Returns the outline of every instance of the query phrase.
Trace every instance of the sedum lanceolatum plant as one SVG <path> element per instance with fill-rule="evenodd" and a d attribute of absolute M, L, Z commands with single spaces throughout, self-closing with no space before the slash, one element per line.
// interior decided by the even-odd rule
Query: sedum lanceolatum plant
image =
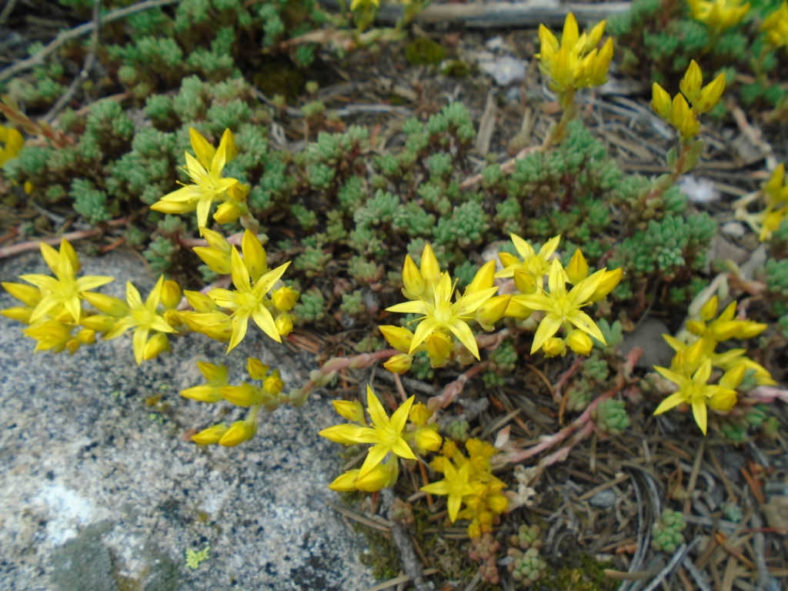
<path fill-rule="evenodd" d="M 335 491 L 372 493 L 402 487 L 443 511 L 451 525 L 460 520 L 490 569 L 496 570 L 493 530 L 505 514 L 524 504 L 504 470 L 566 441 L 537 462 L 538 472 L 565 458 L 571 448 L 592 434 L 614 438 L 631 424 L 627 411 L 637 396 L 618 396 L 624 386 L 637 389 L 636 354 L 618 354 L 623 331 L 650 306 L 665 303 L 648 289 L 700 271 L 714 226 L 691 214 L 674 183 L 695 166 L 701 154 L 700 119 L 719 103 L 727 82 L 724 73 L 706 81 L 698 61 L 690 61 L 673 97 L 666 82 L 653 84 L 652 108 L 679 133 L 679 148 L 669 156 L 669 173 L 653 180 L 623 174 L 577 117 L 576 92 L 605 83 L 613 56 L 613 38 L 604 39 L 605 21 L 582 33 L 572 13 L 566 18 L 560 40 L 546 27 L 539 27 L 539 65 L 563 112 L 542 145 L 507 166 L 490 164 L 466 187 L 474 130 L 469 111 L 455 102 L 422 121 L 412 118 L 402 124 L 403 148 L 376 152 L 368 130 L 354 125 L 337 134 L 321 131 L 296 154 L 276 149 L 266 130 L 274 114 L 250 108 L 255 92 L 240 78 L 216 82 L 212 77 L 230 66 L 219 30 L 214 58 L 200 77 L 183 77 L 177 95 L 150 95 L 143 110 L 153 126 L 133 133 L 132 121 L 116 103 L 100 103 L 90 111 L 79 146 L 55 151 L 32 145 L 25 155 L 19 134 L 0 127 L 1 161 L 12 179 L 52 182 L 52 204 L 68 193 L 87 219 L 105 222 L 121 211 L 109 195 L 148 205 L 165 241 L 157 243 L 162 260 L 170 247 L 201 267 L 205 285 L 193 290 L 162 274 L 147 295 L 127 281 L 124 299 L 96 291 L 114 278 L 81 275 L 77 254 L 65 239 L 57 250 L 42 243 L 41 252 L 52 275 L 29 274 L 2 286 L 22 304 L 1 313 L 27 325 L 23 332 L 36 341 L 35 350 L 66 351 L 129 334 L 138 365 L 168 351 L 181 335 L 192 331 L 226 344 L 226 354 L 235 354 L 255 327 L 277 344 L 289 338 L 295 326 L 321 320 L 321 329 L 364 328 L 358 355 L 331 358 L 297 390 L 288 392 L 278 370 L 249 355 L 244 380 L 233 380 L 225 364 L 201 359 L 197 365 L 204 382 L 181 390 L 181 397 L 203 404 L 230 403 L 243 417 L 208 426 L 190 437 L 198 445 L 235 446 L 254 438 L 261 415 L 283 404 L 301 404 L 314 387 L 330 387 L 335 376 L 381 362 L 398 388 L 399 400 L 369 383 L 364 401 L 337 399 L 331 403 L 346 423 L 325 428 L 318 435 L 364 452 L 328 485 Z M 740 344 L 767 331 L 765 324 L 745 319 L 733 301 L 720 312 L 716 295 L 703 304 L 676 336 L 664 335 L 675 354 L 668 367 L 657 366 L 641 388 L 647 393 L 653 384 L 663 400 L 646 400 L 655 415 L 688 408 L 702 433 L 748 411 L 751 390 L 776 384 L 773 376 Z M 530 448 L 501 429 L 494 445 L 480 436 L 454 403 L 475 375 L 485 382 L 474 394 L 480 400 L 510 379 L 525 384 L 523 367 L 538 367 L 549 384 L 558 373 L 566 398 L 556 394 L 559 415 L 577 413 L 576 419 Z M 779 166 L 753 199 L 740 202 L 738 214 L 765 240 L 777 233 L 786 215 L 784 167 Z M 176 64 L 174 47 L 150 40 L 110 50 L 128 62 L 122 76 L 135 96 L 145 96 L 168 70 L 159 63 L 145 76 L 144 56 L 166 48 L 160 59 Z M 748 8 L 735 2 L 692 2 L 691 13 L 717 36 L 737 25 Z M 109 181 L 70 179 L 68 162 L 102 167 L 106 154 L 116 154 Z M 521 579 L 536 581 L 546 569 L 532 544 L 527 557 L 519 553 L 513 569 Z M 784 14 L 778 10 L 761 24 L 771 48 L 783 48 Z M 407 371 L 446 387 L 429 397 L 407 396 Z M 352 1 L 349 8 L 361 33 L 379 2 Z M 763 196 L 764 211 L 751 213 L 746 207 Z M 245 17 L 240 6 L 221 18 Z M 202 28 L 206 22 L 196 11 L 189 18 Z M 457 369 L 462 373 L 447 385 L 441 381 Z M 269 28 L 267 46 L 282 37 Z M 178 67 L 193 71 L 198 58 Z M 308 115 L 306 129 L 322 122 Z M 56 171 L 41 163 L 54 157 Z M 329 297 L 342 313 L 327 309 Z M 391 348 L 382 350 L 378 331 Z"/>

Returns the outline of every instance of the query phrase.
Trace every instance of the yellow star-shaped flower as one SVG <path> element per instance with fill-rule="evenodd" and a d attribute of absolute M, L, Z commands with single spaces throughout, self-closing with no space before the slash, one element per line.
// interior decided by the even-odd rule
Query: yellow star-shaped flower
<path fill-rule="evenodd" d="M 452 302 L 454 288 L 449 272 L 444 272 L 435 286 L 430 299 L 419 299 L 398 304 L 386 309 L 390 312 L 419 314 L 423 315 L 416 329 L 409 348 L 410 355 L 431 335 L 437 332 L 450 332 L 478 359 L 480 358 L 477 343 L 468 321 L 473 319 L 476 311 L 497 292 L 497 287 L 482 287 L 474 288 L 472 283 L 465 293 Z M 492 261 L 486 265 L 495 265 Z M 477 273 L 482 273 L 484 268 Z"/>
<path fill-rule="evenodd" d="M 590 316 L 580 309 L 591 303 L 595 293 L 605 277 L 606 269 L 599 270 L 576 284 L 567 292 L 565 283 L 567 278 L 566 273 L 558 260 L 553 258 L 549 271 L 547 291 L 541 290 L 537 294 L 512 296 L 512 300 L 534 310 L 545 311 L 545 316 L 541 321 L 534 336 L 531 350 L 532 354 L 542 348 L 546 341 L 552 337 L 562 328 L 566 330 L 573 326 L 604 344 L 605 340 L 603 334 Z"/>
<path fill-rule="evenodd" d="M 75 323 L 79 323 L 81 316 L 81 300 L 86 292 L 111 282 L 115 278 L 108 276 L 86 276 L 76 279 L 76 274 L 81 267 L 76 253 L 70 243 L 64 239 L 61 243 L 59 252 L 45 243 L 40 243 L 41 254 L 55 277 L 39 274 L 30 274 L 20 275 L 21 279 L 33 285 L 39 289 L 42 297 L 33 308 L 28 319 L 29 323 L 34 323 L 48 315 L 55 316 L 64 308 L 71 316 Z"/>
<path fill-rule="evenodd" d="M 126 315 L 119 318 L 115 324 L 103 337 L 108 340 L 118 337 L 129 329 L 134 328 L 133 347 L 136 362 L 141 365 L 142 361 L 155 357 L 162 349 L 161 340 L 156 333 L 149 339 L 151 332 L 158 333 L 171 333 L 176 332 L 164 319 L 159 313 L 158 308 L 161 302 L 164 285 L 164 277 L 162 274 L 144 302 L 142 301 L 139 291 L 129 280 L 126 284 L 126 303 L 128 310 Z M 162 334 L 162 338 L 167 339 Z"/>
<path fill-rule="evenodd" d="M 385 410 L 370 386 L 367 385 L 367 411 L 371 420 L 371 427 L 364 424 L 346 424 L 333 426 L 320 431 L 319 435 L 332 441 L 346 445 L 361 443 L 374 444 L 369 450 L 367 456 L 356 477 L 362 479 L 381 463 L 390 452 L 402 458 L 415 460 L 417 458 L 403 437 L 403 431 L 407 421 L 410 410 L 416 397 L 412 396 L 395 411 L 389 419 Z M 357 420 L 357 412 L 349 413 L 347 408 L 335 405 L 336 409 L 346 418 Z"/>
<path fill-rule="evenodd" d="M 212 203 L 217 200 L 225 201 L 233 199 L 232 191 L 240 186 L 238 179 L 222 177 L 223 167 L 237 154 L 232 132 L 228 128 L 223 134 L 218 148 L 214 148 L 195 128 L 189 128 L 190 141 L 196 157 L 186 152 L 186 171 L 194 184 L 185 185 L 179 189 L 166 195 L 150 208 L 163 213 L 185 213 L 197 210 L 198 227 L 203 228 L 207 225 L 208 217 Z"/>

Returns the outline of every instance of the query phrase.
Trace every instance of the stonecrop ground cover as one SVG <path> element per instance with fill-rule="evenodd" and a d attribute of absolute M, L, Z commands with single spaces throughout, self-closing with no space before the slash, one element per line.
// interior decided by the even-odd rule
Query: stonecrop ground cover
<path fill-rule="evenodd" d="M 70 240 L 39 246 L 51 274 L 24 274 L 2 286 L 21 303 L 0 313 L 23 324 L 37 351 L 70 352 L 130 333 L 130 357 L 139 365 L 167 352 L 189 331 L 227 344 L 226 354 L 238 355 L 250 330 L 260 330 L 272 343 L 297 342 L 299 326 L 332 335 L 351 325 L 363 334 L 354 341 L 355 353 L 328 358 L 303 384 L 285 384 L 278 370 L 249 355 L 246 381 L 234 379 L 219 358 L 197 362 L 205 382 L 179 392 L 185 398 L 203 403 L 227 402 L 245 410 L 242 418 L 205 427 L 190 438 L 198 445 L 235 446 L 254 439 L 258 422 L 282 404 L 304 405 L 314 387 L 332 393 L 337 378 L 382 364 L 390 379 L 364 384 L 364 396 L 332 400 L 344 424 L 328 425 L 317 435 L 360 451 L 329 486 L 338 492 L 370 494 L 364 508 L 375 513 L 385 488 L 408 500 L 406 514 L 438 514 L 446 524 L 462 523 L 469 555 L 485 583 L 496 584 L 502 575 L 527 586 L 548 578 L 537 524 L 522 524 L 520 508 L 533 506 L 526 491 L 588 438 L 614 439 L 638 420 L 644 433 L 693 422 L 700 435 L 737 443 L 759 426 L 763 437 L 778 437 L 785 418 L 764 404 L 788 397 L 780 384 L 788 326 L 788 190 L 783 163 L 774 163 L 760 188 L 727 207 L 756 234 L 765 261 L 758 270 L 708 266 L 707 255 L 717 228 L 708 214 L 693 212 L 677 185 L 704 157 L 703 125 L 723 105 L 730 86 L 743 91 L 719 57 L 699 48 L 675 81 L 671 73 L 650 85 L 652 112 L 675 131 L 677 146 L 667 154 L 667 172 L 654 178 L 625 174 L 583 124 L 580 92 L 606 83 L 618 49 L 603 20 L 583 32 L 570 12 L 559 35 L 540 25 L 536 59 L 550 97 L 561 113 L 540 143 L 522 149 L 515 159 L 472 168 L 469 157 L 476 132 L 467 108 L 454 101 L 431 115 L 402 122 L 400 146 L 385 149 L 361 126 L 310 137 L 310 129 L 332 129 L 319 100 L 303 106 L 306 144 L 295 153 L 274 137 L 277 113 L 287 113 L 285 94 L 272 99 L 270 109 L 252 105 L 257 92 L 242 75 L 234 33 L 266 23 L 262 50 L 289 49 L 307 64 L 319 48 L 363 51 L 400 40 L 426 3 L 407 2 L 394 29 L 374 29 L 379 2 L 353 1 L 338 13 L 319 12 L 313 2 L 298 2 L 295 15 L 274 1 L 258 7 L 183 0 L 171 15 L 160 8 L 141 11 L 125 31 L 124 45 L 109 45 L 104 60 L 118 60 L 124 99 L 141 106 L 148 122 L 138 130 L 114 98 L 96 104 L 83 115 L 67 110 L 55 128 L 22 113 L 47 94 L 24 78 L 9 81 L 2 110 L 10 121 L 0 129 L 0 180 L 16 197 L 5 205 L 18 208 L 29 198 L 52 207 L 70 200 L 81 218 L 105 228 L 113 217 L 127 213 L 125 242 L 142 247 L 160 276 L 146 297 L 128 281 L 124 300 L 99 291 L 116 277 L 80 275 L 80 260 Z M 683 10 L 716 41 L 739 23 L 753 21 L 750 33 L 762 59 L 786 56 L 788 24 L 786 5 L 752 14 L 748 3 L 689 2 Z M 531 442 L 511 430 L 512 419 L 529 434 L 528 425 L 493 395 L 500 391 L 534 392 L 546 384 L 555 406 L 555 433 Z M 668 366 L 640 367 L 641 349 L 622 342 L 653 310 L 673 317 L 663 339 L 674 352 Z M 220 24 L 209 47 L 182 52 L 210 16 Z M 514 530 L 504 562 L 497 557 L 508 526 Z M 493 403 L 507 418 L 478 419 Z M 409 375 L 430 385 L 411 396 Z M 784 98 L 771 106 L 775 121 L 788 109 Z M 173 38 L 155 36 L 154 23 L 173 31 Z M 137 225 L 156 229 L 148 243 Z M 775 69 L 759 70 L 762 87 Z M 180 68 L 176 81 L 162 60 Z M 326 35 L 309 37 L 321 25 Z"/>

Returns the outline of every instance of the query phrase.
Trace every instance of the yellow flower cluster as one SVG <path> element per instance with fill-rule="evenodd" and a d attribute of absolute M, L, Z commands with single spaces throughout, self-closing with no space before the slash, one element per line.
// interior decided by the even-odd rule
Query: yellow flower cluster
<path fill-rule="evenodd" d="M 455 285 L 448 272 L 442 272 L 431 246 L 428 244 L 424 247 L 419 268 L 408 254 L 402 269 L 403 295 L 410 300 L 390 307 L 386 311 L 421 315 L 415 333 L 406 328 L 390 325 L 381 326 L 380 330 L 390 345 L 403 353 L 390 359 L 386 364 L 388 370 L 398 373 L 404 373 L 410 368 L 412 355 L 419 351 L 426 351 L 433 367 L 440 367 L 450 359 L 453 349 L 452 334 L 475 358 L 479 359 L 479 352 L 475 337 L 468 323 L 476 322 L 484 328 L 489 328 L 502 317 L 508 304 L 508 296 L 495 296 L 498 288 L 494 286 L 495 264 L 492 260 L 481 267 L 463 293 L 453 300 Z"/>
<path fill-rule="evenodd" d="M 397 457 L 413 460 L 417 459 L 406 438 L 404 431 L 415 397 L 411 397 L 404 403 L 389 417 L 371 387 L 367 385 L 367 410 L 372 424 L 367 424 L 361 404 L 357 401 L 331 401 L 338 414 L 353 423 L 333 426 L 320 431 L 319 435 L 337 443 L 346 445 L 363 444 L 372 444 L 361 467 L 344 473 L 335 479 L 329 486 L 332 490 L 341 491 L 358 490 L 372 492 L 394 485 L 399 473 Z M 440 446 L 440 436 L 434 431 L 438 438 L 436 446 Z"/>
<path fill-rule="evenodd" d="M 717 344 L 732 339 L 748 339 L 756 336 L 767 328 L 766 324 L 734 318 L 737 304 L 732 301 L 717 318 L 718 298 L 715 294 L 704 304 L 698 317 L 688 321 L 686 327 L 690 335 L 686 342 L 667 335 L 662 335 L 675 352 L 670 368 L 654 367 L 662 376 L 675 384 L 679 388 L 662 401 L 653 414 L 658 415 L 677 406 L 686 404 L 691 407 L 694 419 L 705 436 L 707 429 L 707 407 L 720 412 L 730 411 L 737 402 L 737 390 L 749 371 L 753 381 L 760 385 L 775 383 L 765 367 L 746 357 L 744 349 L 731 349 L 720 353 L 716 352 Z M 708 384 L 714 369 L 718 370 L 718 384 Z"/>
<path fill-rule="evenodd" d="M 235 446 L 252 438 L 256 432 L 259 413 L 261 409 L 273 410 L 285 401 L 281 395 L 284 385 L 278 369 L 271 371 L 270 367 L 257 358 L 249 357 L 247 361 L 247 373 L 252 380 L 259 381 L 260 385 L 248 382 L 237 385 L 229 385 L 227 366 L 200 361 L 196 363 L 207 383 L 183 390 L 179 393 L 184 397 L 201 402 L 212 403 L 225 400 L 237 406 L 249 409 L 245 418 L 228 425 L 224 423 L 215 424 L 192 436 L 192 441 L 202 445 L 218 444 L 224 446 Z"/>
<path fill-rule="evenodd" d="M 788 2 L 782 1 L 780 7 L 766 17 L 761 24 L 761 29 L 765 34 L 767 42 L 774 47 L 778 48 L 782 47 L 788 49 Z"/>
<path fill-rule="evenodd" d="M 449 518 L 452 523 L 458 519 L 469 519 L 468 533 L 471 538 L 478 538 L 484 533 L 490 532 L 497 517 L 508 509 L 508 499 L 502 492 L 506 485 L 492 474 L 490 460 L 498 452 L 490 443 L 475 439 L 468 439 L 465 444 L 467 458 L 452 440 L 445 440 L 440 455 L 433 459 L 430 465 L 432 469 L 443 474 L 443 479 L 421 487 L 422 491 L 432 494 L 448 496 L 447 505 Z"/>
<path fill-rule="evenodd" d="M 236 156 L 237 150 L 232 132 L 228 128 L 223 132 L 218 148 L 214 148 L 194 127 L 189 129 L 191 147 L 197 157 L 185 152 L 186 165 L 185 170 L 193 183 L 186 185 L 164 196 L 150 208 L 156 211 L 172 214 L 180 214 L 196 211 L 198 224 L 201 229 L 207 226 L 208 218 L 212 205 L 216 200 L 221 202 L 213 217 L 219 223 L 230 223 L 236 221 L 239 217 L 248 213 L 246 199 L 250 189 L 249 185 L 240 182 L 236 179 L 221 176 L 225 165 Z"/>
<path fill-rule="evenodd" d="M 540 51 L 538 55 L 541 71 L 551 79 L 550 87 L 560 94 L 571 94 L 576 90 L 600 85 L 605 82 L 613 54 L 613 40 L 609 36 L 600 49 L 598 46 L 604 33 L 606 22 L 601 20 L 589 33 L 580 34 L 577 22 L 573 14 L 569 13 L 566 17 L 560 43 L 553 33 L 544 25 L 540 25 L 539 30 Z"/>
<path fill-rule="evenodd" d="M 230 273 L 235 290 L 214 288 L 205 293 L 187 290 L 184 294 L 194 311 L 180 312 L 179 317 L 191 330 L 221 341 L 228 341 L 227 353 L 240 344 L 247 333 L 249 321 L 253 321 L 264 333 L 277 342 L 292 331 L 293 319 L 290 313 L 298 298 L 298 292 L 286 286 L 280 286 L 271 294 L 290 263 L 285 263 L 272 270 L 267 267 L 267 254 L 261 242 L 253 232 L 246 230 L 241 241 L 241 254 L 220 233 L 203 228 L 202 232 L 210 246 L 193 248 L 195 252 L 213 272 L 224 275 Z"/>
<path fill-rule="evenodd" d="M 676 94 L 671 101 L 670 95 L 657 83 L 653 83 L 652 107 L 658 115 L 676 129 L 684 141 L 689 140 L 698 134 L 700 124 L 697 116 L 711 110 L 718 102 L 725 88 L 725 75 L 721 73 L 711 82 L 703 87 L 703 75 L 700 67 L 693 59 L 680 83 L 681 93 Z"/>
<path fill-rule="evenodd" d="M 779 228 L 782 222 L 788 218 L 788 179 L 785 174 L 785 165 L 781 163 L 772 172 L 769 179 L 762 185 L 760 193 L 745 196 L 734 204 L 737 218 L 747 222 L 753 229 L 759 233 L 759 240 L 764 241 L 769 240 L 774 232 Z M 756 213 L 750 213 L 746 210 L 748 205 L 762 196 L 765 200 L 766 206 L 763 210 Z"/>
<path fill-rule="evenodd" d="M 520 318 L 527 318 L 539 311 L 542 315 L 532 343 L 531 354 L 541 349 L 548 356 L 564 355 L 568 348 L 579 354 L 588 355 L 593 347 L 592 337 L 601 343 L 606 344 L 604 337 L 594 321 L 582 308 L 605 298 L 621 280 L 622 269 L 609 270 L 604 268 L 589 275 L 589 267 L 580 249 L 576 250 L 566 269 L 557 258 L 550 259 L 560 243 L 560 234 L 547 242 L 537 252 L 527 241 L 514 234 L 510 237 L 521 259 L 507 253 L 499 253 L 503 269 L 497 276 L 513 278 L 519 293 L 512 296 L 505 315 Z M 555 336 L 560 330 L 566 335 L 562 338 Z M 573 284 L 567 292 L 566 282 Z"/>
<path fill-rule="evenodd" d="M 704 23 L 717 34 L 718 34 L 740 23 L 748 13 L 750 6 L 749 2 L 743 4 L 741 0 L 688 0 L 690 11 L 694 19 Z"/>

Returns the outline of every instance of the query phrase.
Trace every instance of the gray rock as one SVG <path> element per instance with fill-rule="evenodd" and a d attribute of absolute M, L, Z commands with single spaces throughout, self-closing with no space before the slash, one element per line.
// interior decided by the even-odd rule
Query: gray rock
<path fill-rule="evenodd" d="M 180 398 L 177 391 L 202 381 L 193 364 L 197 359 L 225 360 L 223 345 L 194 334 L 174 340 L 172 353 L 136 367 L 129 336 L 80 349 L 75 355 L 33 354 L 34 341 L 22 336 L 20 324 L 0 316 L 0 403 L 4 412 L 0 413 L 0 546 L 3 550 L 0 571 L 3 589 L 46 589 L 92 591 L 135 588 L 148 591 L 178 589 L 364 589 L 376 583 L 358 557 L 364 545 L 328 505 L 339 500 L 326 486 L 341 470 L 336 445 L 316 436 L 320 429 L 339 422 L 328 401 L 316 395 L 302 408 L 283 407 L 263 418 L 256 438 L 237 448 L 199 447 L 185 439 L 184 432 L 236 417 L 237 409 L 226 405 L 206 405 Z M 305 380 L 305 372 L 285 349 L 252 329 L 246 341 L 226 361 L 232 375 L 241 380 L 247 354 L 282 367 L 285 381 L 294 386 Z M 155 281 L 138 257 L 128 253 L 114 253 L 99 259 L 81 256 L 85 274 L 113 274 L 119 279 L 101 291 L 121 296 L 126 278 L 133 280 L 145 297 Z M 15 281 L 20 273 L 47 273 L 41 257 L 36 253 L 0 262 L 0 280 Z M 185 552 L 210 546 L 209 558 L 194 571 L 186 566 Z M 19 303 L 0 289 L 0 308 Z M 161 396 L 153 406 L 145 405 L 150 396 Z"/>
<path fill-rule="evenodd" d="M 589 504 L 595 508 L 606 509 L 612 508 L 617 499 L 617 494 L 612 489 L 605 489 L 594 494 L 589 500 Z"/>

